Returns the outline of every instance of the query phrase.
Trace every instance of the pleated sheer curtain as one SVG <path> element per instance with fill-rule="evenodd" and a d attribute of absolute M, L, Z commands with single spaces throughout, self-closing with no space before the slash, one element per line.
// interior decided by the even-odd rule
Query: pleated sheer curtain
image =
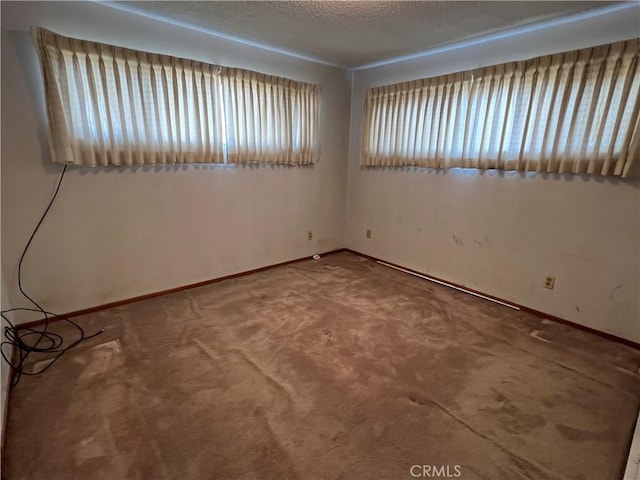
<path fill-rule="evenodd" d="M 639 144 L 640 76 L 638 72 L 639 38 L 634 40 L 488 67 L 475 70 L 369 89 L 366 94 L 362 142 L 361 164 L 369 166 L 414 166 L 438 168 L 456 167 L 562 173 L 580 173 L 627 176 L 640 151 Z"/>
<path fill-rule="evenodd" d="M 227 69 L 220 78 L 222 95 L 227 121 L 228 140 L 227 149 L 229 163 L 244 163 L 253 162 L 255 158 L 260 158 L 262 162 L 293 164 L 313 164 L 317 155 L 317 117 L 317 86 L 240 69 Z"/>
<path fill-rule="evenodd" d="M 70 38 L 36 27 L 32 32 L 39 56 L 44 80 L 52 158 L 54 162 L 88 166 L 173 164 L 178 163 L 233 163 L 240 162 L 263 163 L 310 164 L 316 162 L 319 152 L 317 139 L 319 86 L 254 72 Z"/>

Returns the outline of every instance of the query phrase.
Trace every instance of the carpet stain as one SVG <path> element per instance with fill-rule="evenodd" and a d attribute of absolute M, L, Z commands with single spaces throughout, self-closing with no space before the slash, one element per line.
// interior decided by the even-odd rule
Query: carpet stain
<path fill-rule="evenodd" d="M 589 441 L 600 442 L 607 439 L 610 435 L 610 433 L 606 431 L 599 431 L 576 428 L 567 425 L 557 424 L 555 427 L 565 439 L 572 441 L 579 442 Z"/>

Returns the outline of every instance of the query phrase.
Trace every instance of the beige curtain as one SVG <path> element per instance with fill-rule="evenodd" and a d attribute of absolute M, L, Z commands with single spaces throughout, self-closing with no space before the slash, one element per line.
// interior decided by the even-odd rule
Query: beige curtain
<path fill-rule="evenodd" d="M 318 120 L 318 86 L 240 69 L 226 69 L 221 77 L 223 101 L 225 108 L 226 126 L 229 140 L 227 146 L 229 163 L 242 163 L 253 162 L 257 157 L 261 162 L 293 164 L 313 164 L 318 156 L 317 140 Z"/>
<path fill-rule="evenodd" d="M 252 72 L 65 37 L 37 27 L 33 32 L 43 72 L 53 162 L 90 166 L 183 163 L 266 162 L 295 164 L 312 163 L 317 159 L 317 118 L 318 86 Z"/>
<path fill-rule="evenodd" d="M 439 168 L 453 167 L 550 172 L 564 172 L 627 176 L 632 163 L 639 154 L 640 75 L 638 71 L 639 39 L 448 75 L 369 89 L 365 100 L 361 163 L 370 166 L 417 166 Z"/>

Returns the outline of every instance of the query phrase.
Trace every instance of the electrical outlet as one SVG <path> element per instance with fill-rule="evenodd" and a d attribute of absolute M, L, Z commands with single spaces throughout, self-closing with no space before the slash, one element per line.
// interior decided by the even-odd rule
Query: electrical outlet
<path fill-rule="evenodd" d="M 367 229 L 366 232 L 366 238 L 370 239 L 371 237 L 371 229 Z"/>
<path fill-rule="evenodd" d="M 312 240 L 313 236 L 313 235 L 312 231 L 308 231 L 307 234 L 307 239 L 308 241 Z"/>
<path fill-rule="evenodd" d="M 555 277 L 547 276 L 544 285 L 545 288 L 549 289 L 553 289 L 554 287 L 555 281 Z"/>

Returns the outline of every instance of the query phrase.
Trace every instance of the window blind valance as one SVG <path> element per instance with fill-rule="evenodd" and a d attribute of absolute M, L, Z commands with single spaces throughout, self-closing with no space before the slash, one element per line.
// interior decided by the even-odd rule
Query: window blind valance
<path fill-rule="evenodd" d="M 369 89 L 366 95 L 363 126 L 361 164 L 371 166 L 417 166 L 439 168 L 453 167 L 628 176 L 630 167 L 639 153 L 640 75 L 638 71 L 639 39 L 629 41 L 498 65 L 452 74 Z"/>
<path fill-rule="evenodd" d="M 265 162 L 270 163 L 313 164 L 318 158 L 318 116 L 319 86 L 245 70 L 65 37 L 41 28 L 35 28 L 32 33 L 39 55 L 44 81 L 52 158 L 54 162 L 91 166 L 184 163 Z"/>

